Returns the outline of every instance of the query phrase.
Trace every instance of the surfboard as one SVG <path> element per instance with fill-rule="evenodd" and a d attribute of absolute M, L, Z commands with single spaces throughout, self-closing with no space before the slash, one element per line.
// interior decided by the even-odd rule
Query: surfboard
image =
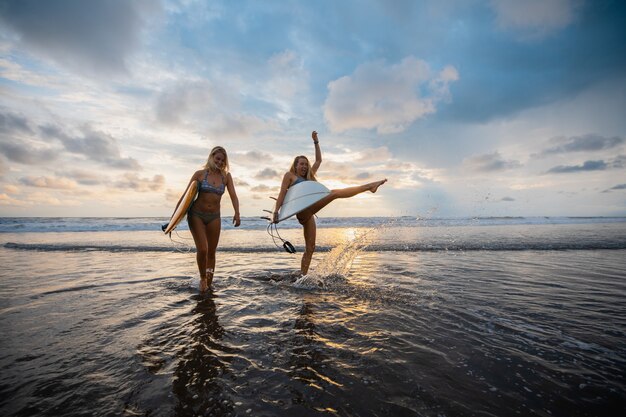
<path fill-rule="evenodd" d="M 295 215 L 309 207 L 331 193 L 330 190 L 319 182 L 315 181 L 304 181 L 292 186 L 288 189 L 278 215 L 278 223 Z"/>
<path fill-rule="evenodd" d="M 175 229 L 185 216 L 189 208 L 193 202 L 197 194 L 198 186 L 198 181 L 192 181 L 188 186 L 184 193 L 179 205 L 175 210 L 170 219 L 168 223 L 162 226 L 162 230 L 166 235 Z"/>

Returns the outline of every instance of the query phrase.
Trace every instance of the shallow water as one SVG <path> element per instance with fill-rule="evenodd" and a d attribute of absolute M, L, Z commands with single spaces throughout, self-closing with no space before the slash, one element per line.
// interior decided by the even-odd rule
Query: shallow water
<path fill-rule="evenodd" d="M 617 415 L 626 405 L 626 306 L 626 273 L 625 224 L 596 224 L 409 227 L 405 224 L 375 230 L 334 227 L 317 231 L 323 251 L 315 256 L 310 279 L 295 279 L 300 257 L 277 251 L 262 230 L 223 231 L 213 294 L 199 296 L 193 253 L 177 251 L 164 237 L 141 231 L 123 234 L 110 232 L 88 233 L 0 233 L 0 327 L 3 336 L 0 342 L 0 415 L 136 415 L 167 416 L 206 415 L 477 416 L 526 415 L 551 416 Z M 280 232 L 301 247 L 299 229 Z"/>

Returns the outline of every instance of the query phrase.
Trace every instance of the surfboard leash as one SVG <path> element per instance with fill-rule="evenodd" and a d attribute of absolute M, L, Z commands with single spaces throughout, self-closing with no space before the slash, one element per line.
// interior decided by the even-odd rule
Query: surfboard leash
<path fill-rule="evenodd" d="M 291 254 L 295 254 L 297 252 L 294 246 L 288 241 L 282 238 L 278 232 L 277 223 L 273 223 L 271 218 L 263 215 L 261 218 L 269 221 L 269 223 L 266 230 L 268 234 L 272 237 L 273 242 L 277 248 L 280 248 L 281 246 L 276 243 L 276 239 L 278 239 L 283 243 L 282 246 L 285 250 L 287 252 Z M 271 214 L 272 212 L 268 210 L 263 210 Z M 275 231 L 276 235 L 273 235 Z M 271 229 L 273 225 L 273 230 Z"/>

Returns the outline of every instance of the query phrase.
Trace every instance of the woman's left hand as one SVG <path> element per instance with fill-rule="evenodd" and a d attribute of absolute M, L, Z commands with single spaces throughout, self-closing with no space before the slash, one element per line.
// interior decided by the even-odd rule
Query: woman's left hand
<path fill-rule="evenodd" d="M 239 214 L 235 214 L 233 217 L 233 223 L 235 227 L 236 227 L 240 226 L 241 222 L 240 220 L 240 216 Z"/>

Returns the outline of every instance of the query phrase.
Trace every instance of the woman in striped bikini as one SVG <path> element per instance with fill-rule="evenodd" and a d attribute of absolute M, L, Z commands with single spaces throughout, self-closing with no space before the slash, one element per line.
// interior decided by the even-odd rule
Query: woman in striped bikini
<path fill-rule="evenodd" d="M 187 221 L 197 249 L 197 262 L 200 275 L 200 291 L 204 292 L 211 288 L 216 262 L 216 251 L 221 231 L 220 204 L 222 196 L 227 189 L 235 212 L 233 219 L 233 225 L 237 228 L 240 224 L 239 202 L 232 177 L 230 173 L 227 153 L 223 147 L 218 146 L 212 149 L 204 168 L 194 173 L 189 183 L 198 180 L 198 196 L 191 206 L 187 214 Z"/>

